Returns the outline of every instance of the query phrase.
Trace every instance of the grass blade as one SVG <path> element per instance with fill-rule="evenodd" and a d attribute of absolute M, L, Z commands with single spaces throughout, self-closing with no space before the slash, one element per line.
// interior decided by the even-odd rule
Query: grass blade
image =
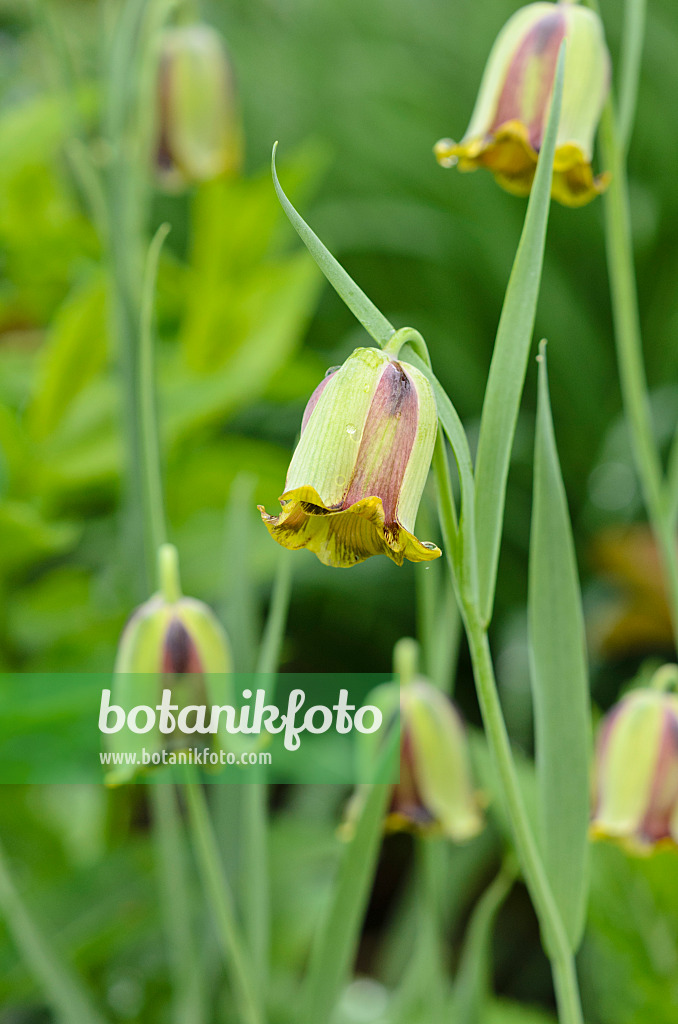
<path fill-rule="evenodd" d="M 523 230 L 507 288 L 497 333 L 482 413 L 476 464 L 476 526 L 481 614 L 486 623 L 491 619 L 499 555 L 509 464 L 533 332 L 543 261 L 549 209 L 553 162 L 561 107 L 565 51 L 563 42 L 558 62 L 548 123 L 529 201 Z"/>
<path fill-rule="evenodd" d="M 396 331 L 390 323 L 355 283 L 293 207 L 283 191 L 278 179 L 275 166 L 276 142 L 272 154 L 272 174 L 276 193 L 284 211 L 322 273 L 373 339 L 383 346 Z"/>
<path fill-rule="evenodd" d="M 531 672 L 535 717 L 536 765 L 541 841 L 546 872 L 573 950 L 577 949 L 583 929 L 588 887 L 588 853 L 590 710 L 584 624 L 576 560 L 566 498 L 558 459 L 549 398 L 544 342 L 540 347 L 539 386 L 534 474 L 534 491 L 530 549 L 528 607 Z"/>

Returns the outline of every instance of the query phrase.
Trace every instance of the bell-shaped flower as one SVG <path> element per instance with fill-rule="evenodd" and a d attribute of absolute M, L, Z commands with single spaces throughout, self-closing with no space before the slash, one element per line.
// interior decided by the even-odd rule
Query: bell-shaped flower
<path fill-rule="evenodd" d="M 161 184 L 170 191 L 175 191 L 191 183 L 198 183 L 238 172 L 242 159 L 242 131 L 238 100 L 232 70 L 221 36 L 212 28 L 204 24 L 193 24 L 166 29 L 161 38 L 157 85 L 157 118 L 156 169 Z"/>
<path fill-rule="evenodd" d="M 279 515 L 271 516 L 259 505 L 262 518 L 273 538 L 289 549 L 309 548 L 326 566 L 349 567 L 382 552 L 400 566 L 406 558 L 414 562 L 435 559 L 441 553 L 434 543 L 420 541 L 413 535 L 417 511 L 430 466 L 437 429 L 437 411 L 430 383 L 418 369 L 375 348 L 357 348 L 340 368 L 331 370 L 312 395 L 304 414 L 300 438 L 289 467 Z"/>
<path fill-rule="evenodd" d="M 167 544 L 159 550 L 161 590 L 133 612 L 123 630 L 117 651 L 110 700 L 127 714 L 138 705 L 156 709 L 166 688 L 171 690 L 173 704 L 179 708 L 232 704 L 230 677 L 233 667 L 229 642 L 223 628 L 210 608 L 199 600 L 183 596 L 180 589 L 176 548 Z M 125 727 L 120 731 L 107 736 L 109 750 L 130 752 L 159 750 L 165 743 L 186 745 L 186 736 L 161 736 L 159 732 L 136 733 Z M 109 784 L 127 781 L 138 773 L 136 768 L 127 766 L 115 769 L 106 779 Z"/>
<path fill-rule="evenodd" d="M 605 716 L 598 735 L 594 779 L 592 836 L 618 840 L 634 852 L 648 852 L 658 844 L 673 845 L 678 844 L 678 696 L 655 687 L 634 690 L 625 697 Z M 678 676 L 678 668 L 666 666 L 671 670 Z"/>
<path fill-rule="evenodd" d="M 385 737 L 400 719 L 400 754 L 399 781 L 393 785 L 385 825 L 387 831 L 411 831 L 424 835 L 442 835 L 455 842 L 464 842 L 476 836 L 484 826 L 481 800 L 474 788 L 468 740 L 464 723 L 453 702 L 427 679 L 416 674 L 416 644 L 409 639 L 398 641 L 394 654 L 398 679 L 378 686 L 366 700 L 381 710 Z M 360 778 L 372 778 L 383 748 L 374 736 L 361 736 Z M 348 806 L 343 833 L 350 836 L 365 799 L 366 785 L 357 789 Z"/>
<path fill-rule="evenodd" d="M 562 105 L 555 152 L 552 196 L 568 207 L 586 204 L 607 187 L 608 175 L 594 176 L 591 165 L 594 137 L 610 84 L 610 60 L 600 19 L 595 12 L 577 3 L 537 2 L 520 9 L 510 18 L 496 40 L 485 69 L 475 107 L 468 129 L 460 143 L 444 138 L 435 145 L 436 158 L 444 166 L 457 166 L 463 172 L 486 166 L 503 188 L 520 196 L 530 192 L 548 118 L 558 55 L 563 40 L 566 44 Z"/>

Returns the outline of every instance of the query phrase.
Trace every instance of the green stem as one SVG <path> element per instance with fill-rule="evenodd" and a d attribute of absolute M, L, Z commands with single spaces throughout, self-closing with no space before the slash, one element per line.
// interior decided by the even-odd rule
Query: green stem
<path fill-rule="evenodd" d="M 104 1020 L 92 1004 L 88 995 L 78 979 L 60 958 L 40 930 L 15 885 L 3 852 L 0 847 L 0 910 L 14 941 L 30 971 L 42 986 L 45 995 L 57 1018 L 64 1024 L 77 1021 L 81 1024 L 103 1024 Z"/>
<path fill-rule="evenodd" d="M 486 627 L 477 603 L 463 600 L 462 613 L 470 649 L 477 692 L 486 735 L 498 774 L 511 824 L 518 856 L 542 930 L 544 945 L 551 960 L 561 1024 L 583 1024 L 582 1014 L 573 958 L 563 923 L 552 893 L 529 821 L 519 784 L 496 684 Z M 448 478 L 440 475 L 436 464 L 438 491 L 441 496 L 440 517 L 444 545 L 448 550 L 455 534 L 456 525 L 451 510 L 454 506 Z M 454 582 L 454 565 L 448 557 L 451 573 Z"/>
<path fill-rule="evenodd" d="M 154 363 L 153 313 L 159 257 L 162 246 L 170 230 L 169 224 L 162 224 L 158 229 L 149 247 L 144 276 L 140 316 L 140 334 L 138 359 L 140 442 L 140 458 L 144 490 L 143 502 L 146 540 L 146 546 L 151 564 L 155 565 L 158 550 L 166 541 L 166 529 L 160 461 L 160 449 L 157 417 Z"/>
<path fill-rule="evenodd" d="M 466 626 L 483 723 L 500 781 L 512 828 L 516 849 L 530 894 L 541 925 L 545 947 L 551 961 L 561 1024 L 583 1024 L 583 1019 L 573 958 L 567 935 L 550 887 L 528 817 L 518 780 L 497 689 L 487 633 L 476 609 L 465 609 Z"/>
<path fill-rule="evenodd" d="M 264 987 L 267 983 L 270 936 L 270 904 L 268 858 L 268 788 L 264 782 L 255 782 L 244 785 L 242 812 L 243 834 L 243 884 L 242 905 L 246 936 L 259 983 Z M 281 552 L 272 592 L 271 603 L 258 654 L 256 673 L 273 674 L 278 666 L 291 594 L 292 572 L 292 561 L 287 552 Z"/>
<path fill-rule="evenodd" d="M 635 462 L 648 515 L 662 559 L 675 638 L 678 642 L 678 553 L 671 504 L 665 495 L 661 462 L 654 435 L 643 357 L 639 312 L 634 268 L 628 185 L 624 157 L 611 99 L 607 105 L 601 125 L 601 145 L 605 164 L 611 173 L 611 181 L 605 197 L 605 224 L 607 256 L 616 344 L 622 394 Z"/>
<path fill-rule="evenodd" d="M 620 145 L 625 155 L 628 151 L 635 115 L 645 29 L 646 8 L 647 0 L 626 0 L 625 23 L 620 61 L 619 98 L 619 127 Z"/>
<path fill-rule="evenodd" d="M 188 893 L 186 853 L 173 785 L 158 784 L 149 786 L 153 812 L 153 820 L 158 862 L 161 905 L 165 920 L 173 976 L 175 980 L 173 996 L 173 1019 L 176 1024 L 204 1024 L 206 1019 L 202 993 L 203 974 L 192 938 L 193 930 L 190 926 L 192 917 L 192 902 Z"/>
<path fill-rule="evenodd" d="M 260 992 L 255 983 L 250 967 L 248 952 L 236 919 L 233 897 L 222 867 L 218 847 L 209 816 L 204 790 L 199 781 L 192 781 L 184 787 L 196 857 L 205 890 L 209 898 L 210 906 L 234 996 L 240 1012 L 241 1024 L 263 1024 L 264 1018 L 260 1002 Z"/>
<path fill-rule="evenodd" d="M 292 579 L 292 560 L 284 550 L 280 555 L 274 581 L 270 607 L 259 650 L 256 666 L 256 673 L 274 673 L 278 667 L 291 595 Z"/>

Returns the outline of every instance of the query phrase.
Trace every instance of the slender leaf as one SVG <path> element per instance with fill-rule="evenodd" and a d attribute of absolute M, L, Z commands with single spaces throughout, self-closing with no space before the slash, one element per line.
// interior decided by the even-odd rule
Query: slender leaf
<path fill-rule="evenodd" d="M 575 554 L 566 497 L 559 465 L 549 399 L 545 347 L 542 342 L 540 357 L 532 523 L 531 531 L 528 606 L 530 659 L 535 717 L 536 766 L 541 838 L 545 867 L 573 949 L 577 949 L 583 929 L 588 887 L 588 852 L 590 711 L 584 622 Z"/>
<path fill-rule="evenodd" d="M 476 464 L 476 525 L 481 613 L 487 622 L 491 617 L 495 589 L 509 465 L 533 331 L 543 260 L 549 209 L 553 162 L 561 106 L 565 52 L 563 43 L 557 66 L 550 114 L 528 206 L 523 230 L 506 292 L 498 329 L 482 413 Z"/>
<path fill-rule="evenodd" d="M 275 163 L 276 143 L 273 148 L 272 157 L 272 173 L 275 189 L 283 209 L 321 271 L 359 321 L 378 344 L 384 345 L 395 332 L 394 328 L 349 276 L 292 206 L 282 189 L 277 177 Z"/>

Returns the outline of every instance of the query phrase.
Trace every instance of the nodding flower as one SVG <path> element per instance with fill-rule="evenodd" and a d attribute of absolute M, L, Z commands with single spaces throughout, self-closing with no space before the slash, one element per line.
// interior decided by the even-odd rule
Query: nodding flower
<path fill-rule="evenodd" d="M 169 191 L 177 191 L 189 184 L 212 180 L 222 175 L 235 175 L 241 167 L 243 143 L 240 113 L 232 68 L 222 38 L 216 30 L 205 24 L 193 24 L 166 29 L 161 38 L 157 80 L 157 137 L 155 155 L 156 169 L 160 184 Z"/>
<path fill-rule="evenodd" d="M 429 380 L 413 366 L 374 348 L 359 348 L 338 368 L 331 369 L 311 396 L 303 417 L 300 440 L 293 455 L 281 500 L 282 511 L 274 517 L 259 506 L 263 521 L 276 541 L 290 549 L 308 548 L 327 566 L 350 567 L 373 555 L 384 553 L 400 566 L 405 559 L 415 562 L 435 559 L 442 553 L 434 543 L 419 541 L 413 533 L 419 504 L 430 466 L 437 429 L 437 410 Z"/>
<path fill-rule="evenodd" d="M 124 628 L 119 642 L 111 690 L 112 701 L 126 712 L 138 705 L 155 707 L 161 699 L 163 689 L 171 687 L 174 703 L 181 706 L 232 703 L 230 676 L 233 666 L 229 642 L 223 628 L 210 608 L 199 600 L 182 595 L 179 583 L 177 551 L 172 545 L 164 544 L 158 552 L 161 589 L 133 612 Z M 138 747 L 159 750 L 163 743 L 159 733 L 139 735 L 126 728 L 108 737 L 109 746 L 129 752 Z M 138 768 L 116 767 L 107 777 L 108 784 L 117 784 L 134 778 Z"/>
<path fill-rule="evenodd" d="M 604 719 L 598 734 L 594 775 L 593 813 L 591 829 L 593 837 L 617 840 L 634 853 L 648 853 L 658 846 L 678 846 L 678 695 L 663 688 L 665 682 L 678 683 L 678 666 L 665 666 L 655 675 L 652 687 L 633 690 L 613 707 Z"/>
<path fill-rule="evenodd" d="M 484 827 L 481 798 L 474 788 L 467 733 L 462 718 L 451 700 L 427 679 L 416 674 L 416 643 L 405 637 L 396 644 L 394 659 L 398 679 L 382 684 L 369 695 L 369 703 L 379 707 L 387 728 L 400 718 L 400 758 L 399 781 L 393 785 L 385 825 L 386 831 L 410 831 L 426 836 L 444 836 L 454 842 L 464 842 L 476 836 Z M 350 802 L 342 832 L 350 836 L 364 800 L 366 789 L 364 785 L 359 787 Z M 377 752 L 370 748 L 366 753 L 372 760 Z"/>
<path fill-rule="evenodd" d="M 460 143 L 442 138 L 433 149 L 440 164 L 447 167 L 456 166 L 463 172 L 486 166 L 505 190 L 523 196 L 530 193 L 549 113 L 560 43 L 566 43 L 562 105 L 557 137 L 551 196 L 566 206 L 583 206 L 604 190 L 610 177 L 606 173 L 595 177 L 591 167 L 594 137 L 610 84 L 610 60 L 600 19 L 594 11 L 576 3 L 536 2 L 518 10 L 505 25 L 491 50 L 469 126 Z"/>

